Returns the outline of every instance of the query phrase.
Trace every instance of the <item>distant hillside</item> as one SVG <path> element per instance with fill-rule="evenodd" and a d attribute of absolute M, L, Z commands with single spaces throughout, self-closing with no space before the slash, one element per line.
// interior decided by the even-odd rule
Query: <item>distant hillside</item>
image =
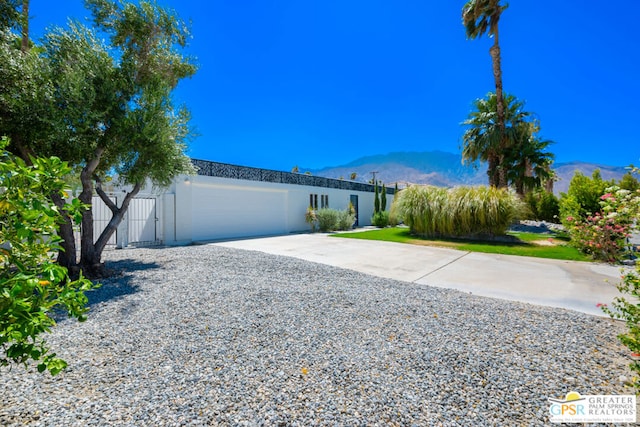
<path fill-rule="evenodd" d="M 333 178 L 349 179 L 352 173 L 357 173 L 356 181 L 367 182 L 372 178 L 372 172 L 376 172 L 377 179 L 392 185 L 397 182 L 402 186 L 407 183 L 428 184 L 440 186 L 471 185 L 483 183 L 486 179 L 486 167 L 480 164 L 477 170 L 469 165 L 462 165 L 460 155 L 439 151 L 431 152 L 398 152 L 380 155 L 362 157 L 342 166 L 330 167 L 310 171 L 315 175 Z"/>
<path fill-rule="evenodd" d="M 608 166 L 582 162 L 571 162 L 569 163 L 558 163 L 554 168 L 559 178 L 554 187 L 554 193 L 567 192 L 570 181 L 573 176 L 575 171 L 578 170 L 583 174 L 590 177 L 596 169 L 600 169 L 601 176 L 605 180 L 609 180 L 613 179 L 618 180 L 629 171 L 624 167 Z"/>
<path fill-rule="evenodd" d="M 427 152 L 400 152 L 362 157 L 344 165 L 310 171 L 315 175 L 332 178 L 340 178 L 349 180 L 352 173 L 356 173 L 356 182 L 368 182 L 372 177 L 372 172 L 376 172 L 377 179 L 389 185 L 394 185 L 397 181 L 402 188 L 406 183 L 421 184 L 427 184 L 439 186 L 474 185 L 487 184 L 486 165 L 479 163 L 475 169 L 472 165 L 462 165 L 460 154 L 438 151 Z M 554 169 L 558 175 L 559 179 L 554 188 L 555 193 L 565 192 L 575 171 L 578 170 L 589 177 L 595 169 L 600 169 L 603 179 L 619 179 L 628 171 L 623 167 L 617 167 L 580 162 L 556 164 Z"/>

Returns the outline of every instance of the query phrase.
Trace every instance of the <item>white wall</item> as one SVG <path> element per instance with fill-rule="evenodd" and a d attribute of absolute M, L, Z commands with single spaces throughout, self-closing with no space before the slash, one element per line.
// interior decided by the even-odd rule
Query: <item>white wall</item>
<path fill-rule="evenodd" d="M 180 244 L 196 241 L 204 241 L 228 238 L 273 235 L 309 231 L 309 226 L 305 221 L 306 210 L 309 205 L 309 194 L 318 194 L 318 205 L 322 195 L 328 195 L 330 209 L 347 209 L 351 195 L 357 195 L 359 207 L 359 225 L 369 225 L 373 211 L 373 193 L 311 186 L 235 179 L 197 175 L 177 178 L 164 197 L 164 212 L 174 214 L 165 216 L 163 223 L 165 244 Z M 173 209 L 169 206 L 173 201 Z"/>

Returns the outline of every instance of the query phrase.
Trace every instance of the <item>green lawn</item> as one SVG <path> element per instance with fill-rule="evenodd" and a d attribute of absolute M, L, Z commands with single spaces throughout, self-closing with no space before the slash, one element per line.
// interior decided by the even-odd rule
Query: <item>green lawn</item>
<path fill-rule="evenodd" d="M 565 260 L 591 261 L 591 259 L 574 248 L 568 245 L 565 237 L 552 234 L 523 233 L 509 232 L 508 234 L 515 237 L 519 240 L 513 243 L 478 241 L 450 239 L 427 239 L 411 235 L 408 228 L 402 227 L 393 227 L 359 232 L 341 233 L 330 235 L 333 237 L 388 241 L 402 243 L 430 246 L 451 248 L 466 251 L 537 257 Z"/>

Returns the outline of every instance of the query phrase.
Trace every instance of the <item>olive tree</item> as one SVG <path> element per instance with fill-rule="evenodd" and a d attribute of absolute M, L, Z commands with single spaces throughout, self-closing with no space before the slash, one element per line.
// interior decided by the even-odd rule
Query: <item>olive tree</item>
<path fill-rule="evenodd" d="M 103 249 L 121 221 L 131 201 L 148 181 L 157 186 L 167 186 L 176 175 L 194 172 L 191 163 L 184 153 L 188 139 L 192 134 L 187 107 L 175 107 L 172 97 L 173 90 L 182 79 L 192 76 L 197 71 L 192 59 L 182 54 L 189 35 L 188 28 L 174 12 L 160 7 L 154 2 L 123 3 L 110 0 L 84 0 L 93 16 L 94 28 L 89 28 L 76 22 L 70 22 L 67 28 L 56 28 L 47 34 L 42 44 L 25 53 L 11 47 L 11 43 L 4 43 L 10 59 L 21 61 L 30 58 L 40 66 L 33 68 L 33 74 L 45 83 L 34 92 L 22 90 L 12 114 L 0 114 L 0 129 L 8 129 L 12 140 L 12 151 L 27 161 L 31 155 L 60 157 L 71 165 L 82 189 L 76 199 L 90 207 L 94 193 L 99 196 L 112 212 L 112 218 L 100 236 L 93 236 L 93 210 L 87 209 L 82 213 L 80 259 L 77 261 L 72 222 L 63 207 L 65 201 L 56 193 L 52 197 L 66 219 L 59 228 L 63 240 L 58 258 L 60 264 L 74 270 L 80 269 L 90 276 L 101 275 L 101 257 Z M 102 188 L 102 183 L 112 175 L 129 188 L 120 206 L 115 205 Z M 38 116 L 28 109 L 36 96 L 40 99 Z M 101 41 L 98 32 L 110 36 L 107 43 Z M 21 90 L 19 82 L 7 89 L 14 91 Z M 27 128 L 38 133 L 27 138 Z"/>

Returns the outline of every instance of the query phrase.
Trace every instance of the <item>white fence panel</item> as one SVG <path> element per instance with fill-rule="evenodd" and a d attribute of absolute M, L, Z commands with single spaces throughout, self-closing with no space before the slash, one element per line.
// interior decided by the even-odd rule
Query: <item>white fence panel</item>
<path fill-rule="evenodd" d="M 112 217 L 112 212 L 102 200 L 99 196 L 94 196 L 92 199 L 92 207 L 94 220 L 93 222 L 94 244 L 108 224 Z M 117 229 L 108 240 L 107 245 L 116 245 L 117 237 Z M 117 205 L 117 197 L 111 195 L 110 200 Z"/>
<path fill-rule="evenodd" d="M 128 243 L 144 243 L 149 244 L 158 243 L 157 226 L 158 219 L 156 215 L 156 198 L 134 198 L 130 203 L 128 211 Z"/>

